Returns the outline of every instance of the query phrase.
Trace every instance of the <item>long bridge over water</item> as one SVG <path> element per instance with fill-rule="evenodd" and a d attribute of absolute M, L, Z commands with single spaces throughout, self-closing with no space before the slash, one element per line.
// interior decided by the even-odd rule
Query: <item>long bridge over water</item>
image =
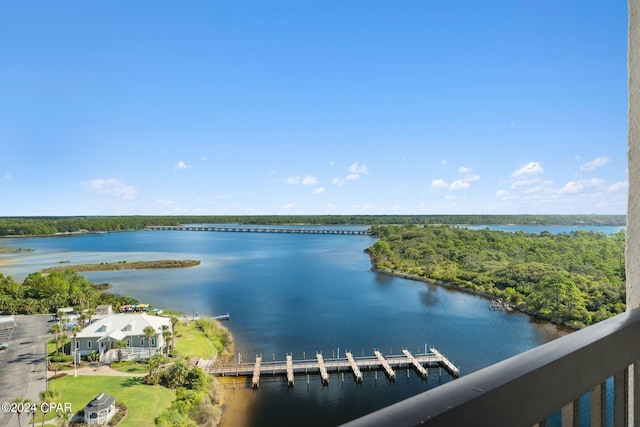
<path fill-rule="evenodd" d="M 253 226 L 249 227 L 217 226 L 149 226 L 146 228 L 153 230 L 193 231 L 228 232 L 240 232 L 263 233 L 280 233 L 303 234 L 322 234 L 345 235 L 370 235 L 370 230 L 351 230 L 335 228 L 297 228 L 275 227 L 257 227 Z"/>
<path fill-rule="evenodd" d="M 287 375 L 287 383 L 291 388 L 294 384 L 296 375 L 306 375 L 308 380 L 308 375 L 319 375 L 323 385 L 328 385 L 329 379 L 329 372 L 350 372 L 356 382 L 363 382 L 362 370 L 383 371 L 390 381 L 394 381 L 396 377 L 395 368 L 412 369 L 423 379 L 427 378 L 429 368 L 437 368 L 441 372 L 443 368 L 452 377 L 457 379 L 460 375 L 460 371 L 452 362 L 434 348 L 432 348 L 427 352 L 414 355 L 404 348 L 402 355 L 383 355 L 376 349 L 373 356 L 354 357 L 352 353 L 347 351 L 344 358 L 334 357 L 325 359 L 321 353 L 317 352 L 314 359 L 293 360 L 292 354 L 287 354 L 285 361 L 264 361 L 261 355 L 257 355 L 253 363 L 239 363 L 216 366 L 210 371 L 213 375 L 222 376 L 243 376 L 252 378 L 252 386 L 255 390 L 259 387 L 260 377 L 264 375 Z"/>

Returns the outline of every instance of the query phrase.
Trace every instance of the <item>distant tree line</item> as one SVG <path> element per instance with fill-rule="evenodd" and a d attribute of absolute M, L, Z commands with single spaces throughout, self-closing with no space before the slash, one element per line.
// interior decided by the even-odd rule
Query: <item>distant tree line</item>
<path fill-rule="evenodd" d="M 0 236 L 50 235 L 62 233 L 116 231 L 143 229 L 153 225 L 162 225 L 166 226 L 199 223 L 279 225 L 307 224 L 312 225 L 380 225 L 387 224 L 404 225 L 413 224 L 420 225 L 439 224 L 462 225 L 603 225 L 624 226 L 627 218 L 623 215 L 285 215 L 265 215 L 243 216 L 227 215 L 229 216 L 94 216 L 60 217 L 0 217 Z"/>
<path fill-rule="evenodd" d="M 447 226 L 409 226 L 373 226 L 372 233 L 380 238 L 368 251 L 374 266 L 379 270 L 427 281 L 437 281 L 503 300 L 509 305 L 526 312 L 560 323 L 576 326 L 588 325 L 625 311 L 625 231 L 608 236 L 603 233 L 580 231 L 559 234 L 492 231 L 488 229 L 476 230 Z"/>

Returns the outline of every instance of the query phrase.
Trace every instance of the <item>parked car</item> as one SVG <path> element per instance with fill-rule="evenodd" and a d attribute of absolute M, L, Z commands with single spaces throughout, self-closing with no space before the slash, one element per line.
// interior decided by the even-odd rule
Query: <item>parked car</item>
<path fill-rule="evenodd" d="M 4 349 L 8 348 L 8 343 L 6 342 L 2 342 L 4 343 L 0 343 L 0 350 L 6 350 Z"/>

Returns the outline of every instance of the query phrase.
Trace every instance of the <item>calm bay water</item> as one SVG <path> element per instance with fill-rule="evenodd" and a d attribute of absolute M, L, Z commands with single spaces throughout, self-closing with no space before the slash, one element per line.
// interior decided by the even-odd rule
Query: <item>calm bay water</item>
<path fill-rule="evenodd" d="M 21 281 L 28 273 L 66 261 L 71 264 L 162 259 L 200 259 L 201 266 L 187 269 L 105 272 L 84 274 L 93 282 L 111 282 L 113 292 L 133 296 L 146 303 L 182 311 L 186 314 L 214 315 L 230 312 L 231 319 L 226 325 L 233 333 L 244 361 L 252 361 L 257 352 L 267 359 L 284 359 L 286 353 L 293 353 L 293 359 L 312 358 L 318 350 L 326 356 L 349 349 L 356 355 L 372 355 L 375 348 L 398 355 L 404 347 L 414 352 L 431 345 L 454 361 L 464 375 L 549 341 L 563 334 L 552 325 L 532 322 L 527 315 L 490 311 L 486 299 L 435 286 L 374 273 L 364 250 L 376 241 L 366 236 L 158 231 L 130 232 L 48 238 L 2 239 L 1 246 L 31 248 L 36 252 L 0 257 L 0 271 Z M 346 372 L 344 383 L 337 374 L 331 375 L 329 387 L 322 387 L 318 376 L 296 378 L 295 388 L 288 389 L 284 378 L 263 378 L 259 391 L 248 390 L 248 385 L 238 379 L 229 410 L 228 425 L 274 426 L 279 425 L 336 425 L 449 381 L 448 375 L 431 374 L 427 381 L 422 381 L 412 372 L 399 371 L 397 382 L 391 383 L 381 374 L 365 373 L 363 385 L 357 385 Z"/>

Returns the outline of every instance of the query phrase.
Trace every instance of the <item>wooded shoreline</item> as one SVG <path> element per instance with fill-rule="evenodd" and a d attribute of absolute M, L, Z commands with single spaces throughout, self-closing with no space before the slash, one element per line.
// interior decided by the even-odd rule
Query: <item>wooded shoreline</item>
<path fill-rule="evenodd" d="M 428 283 L 433 283 L 498 300 L 505 301 L 502 305 L 566 327 L 579 328 L 603 320 L 625 310 L 625 270 L 624 265 L 625 235 L 623 231 L 609 235 L 581 230 L 558 234 L 543 232 L 539 234 L 515 233 L 444 226 L 373 226 L 372 234 L 380 239 L 367 249 L 373 270 Z"/>
<path fill-rule="evenodd" d="M 400 271 L 394 271 L 372 267 L 371 271 L 380 274 L 384 274 L 393 277 L 416 281 L 429 285 L 441 286 L 448 289 L 482 297 L 488 300 L 488 304 L 497 297 L 489 292 L 476 290 L 461 286 L 452 283 L 434 279 L 429 279 L 421 276 Z M 509 308 L 513 310 L 527 315 L 539 320 L 548 322 L 571 331 L 582 329 L 585 325 L 578 325 L 564 321 L 563 319 L 544 316 L 537 312 L 528 310 L 508 303 Z"/>

